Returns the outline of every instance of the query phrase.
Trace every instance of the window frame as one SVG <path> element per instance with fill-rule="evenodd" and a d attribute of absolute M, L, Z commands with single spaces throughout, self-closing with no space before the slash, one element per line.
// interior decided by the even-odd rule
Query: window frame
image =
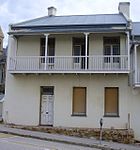
<path fill-rule="evenodd" d="M 120 42 L 120 36 L 111 36 L 113 37 L 109 36 L 111 37 L 103 37 L 103 55 L 106 56 L 110 56 L 111 58 L 106 57 L 104 58 L 104 62 L 107 63 L 119 63 L 120 62 L 120 58 L 119 57 L 115 57 L 115 59 L 114 56 L 120 56 L 121 55 Z M 114 52 L 114 47 L 117 46 L 118 47 L 117 52 L 119 54 L 116 54 L 115 50 Z M 107 47 L 109 47 L 109 52 L 110 50 L 109 54 L 105 54 L 107 53 L 106 48 Z M 111 61 L 111 59 L 112 57 L 113 59 Z"/>
<path fill-rule="evenodd" d="M 119 114 L 119 87 L 104 87 L 104 117 L 120 117 Z M 107 115 L 106 108 L 106 89 L 117 89 L 117 104 L 116 108 L 117 106 L 117 110 L 116 115 L 114 111 L 114 114 L 112 113 L 113 114 L 109 113 L 111 114 L 108 113 Z"/>

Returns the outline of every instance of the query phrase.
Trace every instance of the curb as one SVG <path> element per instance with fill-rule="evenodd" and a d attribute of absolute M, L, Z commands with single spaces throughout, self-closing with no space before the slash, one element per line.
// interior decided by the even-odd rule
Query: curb
<path fill-rule="evenodd" d="M 9 134 L 20 136 L 25 137 L 32 138 L 36 139 L 49 141 L 53 142 L 57 142 L 62 143 L 75 145 L 80 146 L 92 148 L 95 148 L 103 150 L 125 150 L 127 149 L 116 148 L 118 149 L 110 147 L 107 145 L 93 144 L 86 144 L 78 142 L 67 141 L 59 139 L 55 139 L 47 137 L 46 138 L 37 136 L 30 135 L 17 133 L 10 131 L 0 131 L 0 133 Z"/>

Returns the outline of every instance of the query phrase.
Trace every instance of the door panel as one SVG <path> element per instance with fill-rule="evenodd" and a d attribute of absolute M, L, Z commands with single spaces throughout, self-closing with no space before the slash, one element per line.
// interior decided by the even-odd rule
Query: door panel
<path fill-rule="evenodd" d="M 41 99 L 41 125 L 53 125 L 53 121 L 54 117 L 53 119 L 54 111 L 53 113 L 54 105 L 54 88 L 52 87 L 44 87 L 42 88 Z"/>
<path fill-rule="evenodd" d="M 42 99 L 41 110 L 41 124 L 44 125 L 53 125 L 53 106 L 54 108 L 53 102 L 54 96 L 50 95 L 42 95 Z"/>

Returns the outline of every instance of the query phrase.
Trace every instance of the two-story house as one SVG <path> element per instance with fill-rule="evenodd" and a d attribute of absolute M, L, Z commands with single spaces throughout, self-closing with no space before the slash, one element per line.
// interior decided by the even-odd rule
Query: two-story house
<path fill-rule="evenodd" d="M 52 7 L 48 7 L 48 16 L 10 25 L 9 30 L 8 64 L 6 82 L 6 92 L 4 112 L 4 119 L 6 123 L 37 126 L 38 125 L 46 125 L 72 127 L 99 128 L 99 119 L 104 118 L 104 128 L 117 128 L 121 129 L 128 128 L 132 128 L 135 132 L 135 136 L 140 139 L 139 118 L 140 93 L 139 88 L 140 82 L 135 81 L 134 76 L 137 76 L 135 80 L 140 80 L 140 75 L 138 72 L 139 66 L 133 63 L 138 61 L 138 47 L 139 41 L 133 41 L 140 36 L 140 29 L 137 37 L 137 28 L 133 32 L 133 27 L 139 28 L 140 26 L 130 21 L 129 2 L 124 2 L 119 4 L 119 13 L 113 14 L 83 15 L 61 16 L 56 16 L 56 8 Z"/>

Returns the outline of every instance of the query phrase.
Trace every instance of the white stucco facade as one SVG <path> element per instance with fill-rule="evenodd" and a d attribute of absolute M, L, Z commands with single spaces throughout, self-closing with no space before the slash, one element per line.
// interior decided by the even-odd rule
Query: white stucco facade
<path fill-rule="evenodd" d="M 105 75 L 100 74 L 96 75 L 26 75 L 18 75 L 14 76 L 9 74 L 7 80 L 7 84 L 12 86 L 7 86 L 6 93 L 6 100 L 4 104 L 5 105 L 4 110 L 5 121 L 8 123 L 11 123 L 23 125 L 32 125 L 36 126 L 39 125 L 40 111 L 40 86 L 54 86 L 54 126 L 74 127 L 78 127 L 99 128 L 99 120 L 102 116 L 104 120 L 104 128 L 110 128 L 112 127 L 120 129 L 125 129 L 128 122 L 128 114 L 130 114 L 131 129 L 134 129 L 136 138 L 140 138 L 139 125 L 139 115 L 138 117 L 140 103 L 139 99 L 140 95 L 140 90 L 136 89 L 135 90 L 128 86 L 128 79 L 127 75 Z M 119 87 L 119 117 L 104 117 L 104 87 Z M 72 116 L 72 100 L 73 92 L 72 94 L 73 87 L 87 87 L 87 93 L 86 100 L 87 98 L 86 104 L 87 102 L 86 111 L 86 117 L 82 117 Z"/>

